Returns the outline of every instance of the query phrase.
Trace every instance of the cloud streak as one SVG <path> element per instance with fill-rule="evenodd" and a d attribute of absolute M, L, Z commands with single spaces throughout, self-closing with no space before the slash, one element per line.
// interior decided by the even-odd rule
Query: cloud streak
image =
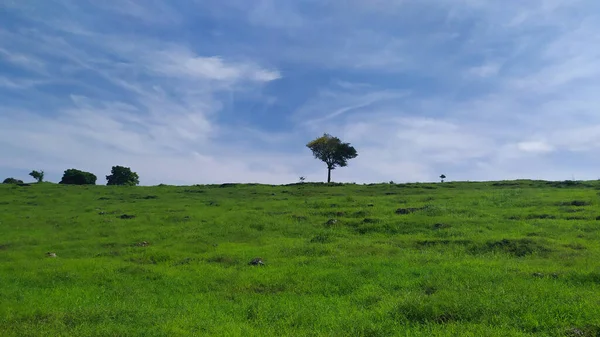
<path fill-rule="evenodd" d="M 294 182 L 301 174 L 311 180 L 323 180 L 326 172 L 303 145 L 326 131 L 354 144 L 360 155 L 347 167 L 334 172 L 334 180 L 362 182 L 383 181 L 435 181 L 442 172 L 451 179 L 474 180 L 513 178 L 569 179 L 573 175 L 587 179 L 597 178 L 600 118 L 597 77 L 600 73 L 599 4 L 591 0 L 546 0 L 494 2 L 466 0 L 409 2 L 396 0 L 319 2 L 311 1 L 194 1 L 104 2 L 57 0 L 32 5 L 13 1 L 2 5 L 8 19 L 0 34 L 0 145 L 0 174 L 22 176 L 33 168 L 43 167 L 55 181 L 66 168 L 87 169 L 101 176 L 113 165 L 129 165 L 140 173 L 142 184 L 244 181 L 275 183 Z"/>

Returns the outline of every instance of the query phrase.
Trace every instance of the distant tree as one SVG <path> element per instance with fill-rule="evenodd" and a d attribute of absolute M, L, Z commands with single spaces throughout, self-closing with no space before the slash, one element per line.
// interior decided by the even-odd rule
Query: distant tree
<path fill-rule="evenodd" d="M 94 174 L 88 172 L 82 171 L 75 169 L 68 169 L 64 171 L 62 179 L 59 183 L 60 184 L 84 185 L 95 185 L 97 178 Z"/>
<path fill-rule="evenodd" d="M 106 176 L 107 181 L 107 185 L 119 185 L 134 186 L 139 184 L 139 178 L 138 174 L 132 171 L 129 167 L 117 166 L 113 166 L 111 171 L 111 175 Z"/>
<path fill-rule="evenodd" d="M 304 183 L 306 178 L 303 176 L 302 175 L 299 179 L 300 183 Z"/>
<path fill-rule="evenodd" d="M 322 161 L 327 165 L 328 175 L 327 182 L 331 183 L 331 171 L 337 167 L 343 167 L 347 166 L 347 160 L 357 157 L 357 151 L 348 143 L 342 143 L 340 139 L 325 133 L 324 135 L 310 142 L 306 145 L 313 153 L 316 158 Z"/>
<path fill-rule="evenodd" d="M 6 178 L 3 182 L 3 184 L 23 184 L 23 182 L 24 181 L 13 178 Z"/>
<path fill-rule="evenodd" d="M 443 173 L 440 177 L 442 183 L 445 181 L 443 180 L 447 178 L 446 177 Z"/>
<path fill-rule="evenodd" d="M 34 170 L 28 174 L 33 177 L 39 183 L 43 182 L 44 176 L 44 171 L 37 171 Z"/>

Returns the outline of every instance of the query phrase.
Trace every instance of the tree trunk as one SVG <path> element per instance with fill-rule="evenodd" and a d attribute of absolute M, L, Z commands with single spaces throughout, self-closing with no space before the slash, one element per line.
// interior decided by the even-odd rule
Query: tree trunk
<path fill-rule="evenodd" d="M 328 176 L 327 183 L 330 183 L 331 181 L 331 171 L 332 169 L 328 167 Z"/>

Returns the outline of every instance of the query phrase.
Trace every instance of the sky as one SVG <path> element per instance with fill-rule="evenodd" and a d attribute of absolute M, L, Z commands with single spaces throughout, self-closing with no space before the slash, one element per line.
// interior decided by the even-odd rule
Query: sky
<path fill-rule="evenodd" d="M 333 182 L 435 182 L 442 173 L 452 182 L 513 179 L 590 180 L 600 177 L 600 0 L 128 0 L 0 0 L 0 178 L 13 177 L 27 181 L 30 170 L 45 170 L 47 180 L 58 182 L 66 169 L 74 168 L 95 173 L 101 185 L 114 165 L 128 166 L 139 174 L 141 185 L 170 184 L 184 185 L 233 182 L 277 184 L 294 183 L 303 175 L 307 181 L 326 181 L 326 165 L 314 158 L 305 144 L 327 132 L 354 146 L 359 156 L 331 173 Z"/>

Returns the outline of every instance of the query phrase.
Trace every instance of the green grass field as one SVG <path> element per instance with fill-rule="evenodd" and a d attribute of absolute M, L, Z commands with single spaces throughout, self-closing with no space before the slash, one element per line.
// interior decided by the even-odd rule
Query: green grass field
<path fill-rule="evenodd" d="M 600 182 L 564 182 L 512 181 L 506 182 L 422 184 L 334 185 L 307 184 L 284 186 L 244 185 L 125 187 L 55 185 L 46 183 L 30 186 L 0 185 L 0 336 L 532 336 L 600 336 L 600 220 Z M 248 265 L 249 260 L 261 256 L 266 266 Z M 57 258 L 47 257 L 46 252 L 56 252 Z"/>

